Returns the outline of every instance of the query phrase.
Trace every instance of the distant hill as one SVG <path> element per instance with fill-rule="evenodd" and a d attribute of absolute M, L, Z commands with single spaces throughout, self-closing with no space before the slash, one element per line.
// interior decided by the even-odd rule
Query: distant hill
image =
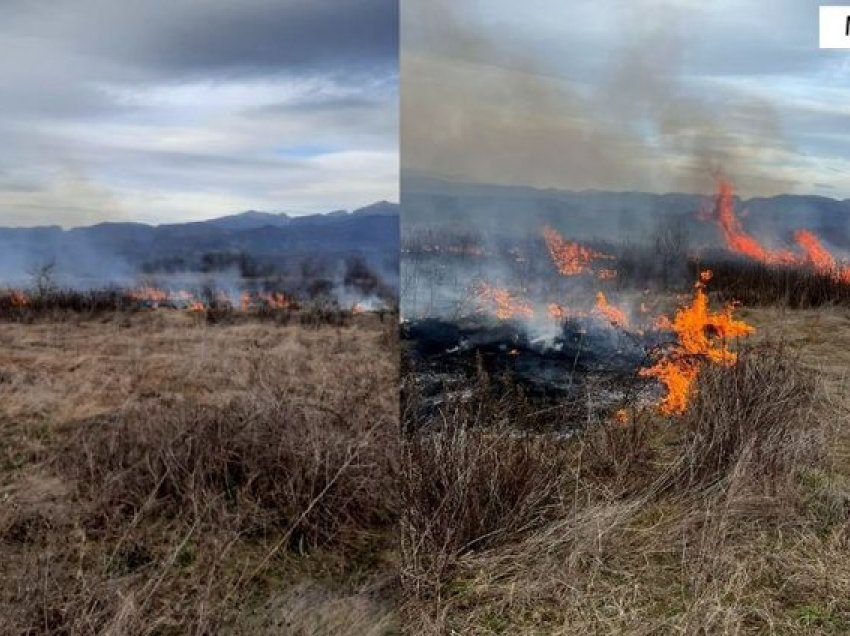
<path fill-rule="evenodd" d="M 406 175 L 402 180 L 403 232 L 414 231 L 419 226 L 440 227 L 462 227 L 471 231 L 486 231 L 497 235 L 536 232 L 543 223 L 551 223 L 573 238 L 584 240 L 647 240 L 661 218 L 678 217 L 685 223 L 693 240 L 705 244 L 718 244 L 721 238 L 715 225 L 699 219 L 699 211 L 710 201 L 710 197 L 680 193 L 657 194 L 640 192 L 574 191 L 460 183 Z M 769 243 L 783 243 L 795 229 L 807 228 L 816 232 L 835 248 L 850 251 L 850 200 L 837 200 L 819 196 L 782 195 L 735 201 L 745 228 Z"/>
<path fill-rule="evenodd" d="M 143 274 L 190 272 L 211 273 L 218 271 L 289 275 L 298 270 L 307 270 L 331 277 L 348 262 L 357 259 L 382 272 L 392 285 L 396 282 L 399 244 L 399 204 L 380 202 L 357 210 L 300 216 L 251 211 L 201 222 L 159 225 L 155 226 L 137 223 L 106 223 L 66 230 L 56 226 L 32 228 L 0 228 L 0 284 L 18 284 L 30 277 L 33 268 L 54 261 L 57 275 L 70 284 L 94 285 L 112 282 L 120 283 Z"/>

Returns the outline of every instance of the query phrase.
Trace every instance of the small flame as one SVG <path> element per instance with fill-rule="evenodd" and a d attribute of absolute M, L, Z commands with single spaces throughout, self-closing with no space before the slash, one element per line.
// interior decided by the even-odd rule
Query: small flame
<path fill-rule="evenodd" d="M 534 311 L 529 304 L 521 300 L 515 298 L 508 290 L 490 285 L 483 282 L 479 284 L 477 292 L 477 298 L 480 305 L 488 306 L 493 309 L 496 317 L 500 320 L 507 320 L 516 317 L 529 319 L 534 317 Z"/>
<path fill-rule="evenodd" d="M 272 309 L 285 309 L 289 307 L 290 303 L 289 299 L 282 292 L 275 292 L 271 293 L 261 293 L 259 296 L 260 300 Z"/>
<path fill-rule="evenodd" d="M 588 272 L 590 263 L 596 260 L 613 258 L 575 242 L 566 240 L 558 231 L 546 225 L 543 229 L 543 237 L 553 262 L 560 273 L 565 276 L 573 276 Z"/>
<path fill-rule="evenodd" d="M 29 297 L 23 292 L 19 290 L 12 290 L 10 294 L 10 300 L 12 307 L 18 308 L 27 307 L 30 303 Z"/>
<path fill-rule="evenodd" d="M 147 302 L 156 305 L 167 302 L 169 299 L 169 292 L 165 290 L 147 285 L 130 291 L 128 295 L 132 299 L 138 302 Z"/>
<path fill-rule="evenodd" d="M 550 303 L 547 308 L 547 312 L 550 317 L 554 320 L 559 322 L 565 320 L 569 315 L 568 310 L 564 307 L 558 304 L 554 303 Z"/>
<path fill-rule="evenodd" d="M 619 308 L 609 304 L 604 293 L 600 291 L 596 296 L 596 304 L 593 311 L 608 321 L 613 325 L 618 327 L 627 328 L 629 324 L 628 318 L 625 312 Z"/>

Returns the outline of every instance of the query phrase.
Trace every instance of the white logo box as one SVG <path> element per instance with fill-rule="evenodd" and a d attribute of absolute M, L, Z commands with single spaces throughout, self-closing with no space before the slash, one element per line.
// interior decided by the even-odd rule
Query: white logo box
<path fill-rule="evenodd" d="M 819 6 L 819 22 L 820 30 L 819 45 L 821 49 L 850 49 L 850 6 Z"/>

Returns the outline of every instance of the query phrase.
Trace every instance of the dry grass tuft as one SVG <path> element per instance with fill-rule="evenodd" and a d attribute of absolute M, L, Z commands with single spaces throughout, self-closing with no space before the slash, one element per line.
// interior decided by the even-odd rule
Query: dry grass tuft
<path fill-rule="evenodd" d="M 412 434 L 404 444 L 404 462 L 401 541 L 405 567 L 403 573 L 407 584 L 417 595 L 432 593 L 458 560 L 465 554 L 509 543 L 556 518 L 563 499 L 570 494 L 571 461 L 564 444 L 550 437 L 523 434 L 507 429 L 472 429 L 449 424 L 441 430 Z"/>
<path fill-rule="evenodd" d="M 753 487 L 760 486 L 767 490 L 775 490 L 788 484 L 803 465 L 812 465 L 823 459 L 825 403 L 816 376 L 780 347 L 764 347 L 743 352 L 736 364 L 728 368 L 708 368 L 699 376 L 696 393 L 680 423 L 684 435 L 673 477 L 676 488 L 685 491 L 713 486 L 724 480 L 736 479 L 745 481 Z"/>

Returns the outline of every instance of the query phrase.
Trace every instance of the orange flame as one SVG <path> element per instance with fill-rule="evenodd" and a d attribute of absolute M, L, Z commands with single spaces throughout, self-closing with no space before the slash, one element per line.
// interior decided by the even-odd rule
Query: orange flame
<path fill-rule="evenodd" d="M 840 264 L 821 242 L 815 233 L 809 230 L 803 229 L 794 233 L 795 241 L 804 253 L 803 260 L 817 272 L 823 274 L 830 275 L 836 280 L 850 284 L 850 266 Z"/>
<path fill-rule="evenodd" d="M 729 350 L 728 340 L 751 334 L 756 330 L 750 325 L 733 317 L 733 306 L 729 305 L 719 312 L 710 312 L 708 295 L 704 292 L 705 282 L 711 278 L 711 272 L 703 272 L 695 286 L 696 290 L 691 304 L 678 310 L 669 325 L 677 337 L 677 342 L 667 354 L 653 366 L 641 371 L 641 375 L 657 378 L 667 388 L 667 394 L 660 404 L 660 410 L 666 414 L 683 413 L 686 407 L 701 365 L 707 363 L 730 365 L 737 361 L 737 354 Z"/>
<path fill-rule="evenodd" d="M 246 312 L 250 310 L 252 303 L 252 298 L 249 292 L 243 291 L 240 295 L 240 308 L 242 312 Z"/>
<path fill-rule="evenodd" d="M 206 305 L 202 302 L 196 300 L 190 302 L 187 306 L 187 310 L 191 313 L 200 313 L 206 311 Z"/>
<path fill-rule="evenodd" d="M 733 200 L 734 192 L 731 182 L 724 178 L 718 180 L 718 192 L 715 198 L 714 215 L 724 236 L 727 247 L 731 250 L 766 264 L 793 265 L 807 265 L 818 273 L 830 275 L 837 281 L 850 283 L 850 266 L 840 264 L 812 230 L 802 229 L 794 232 L 794 241 L 802 252 L 801 257 L 789 250 L 771 250 L 763 246 L 753 237 L 745 232 L 740 221 L 735 213 Z"/>
<path fill-rule="evenodd" d="M 566 308 L 558 304 L 554 303 L 550 303 L 547 308 L 547 312 L 550 318 L 556 321 L 562 321 L 566 319 L 569 314 Z"/>
<path fill-rule="evenodd" d="M 543 237 L 553 262 L 560 273 L 565 276 L 575 276 L 588 271 L 590 263 L 595 260 L 602 259 L 610 259 L 611 257 L 575 242 L 568 241 L 556 230 L 546 225 L 543 229 Z"/>
<path fill-rule="evenodd" d="M 626 328 L 629 324 L 628 318 L 625 312 L 621 309 L 609 304 L 604 293 L 600 291 L 596 296 L 596 303 L 593 312 L 607 320 L 614 326 Z"/>
<path fill-rule="evenodd" d="M 169 291 L 146 285 L 129 292 L 129 297 L 138 302 L 148 302 L 154 304 L 158 304 L 166 302 L 169 300 Z"/>
<path fill-rule="evenodd" d="M 289 307 L 290 303 L 289 299 L 282 293 L 278 292 L 274 292 L 272 293 L 260 293 L 259 296 L 260 300 L 272 309 L 285 309 Z"/>
<path fill-rule="evenodd" d="M 534 312 L 531 306 L 527 303 L 514 297 L 508 290 L 490 285 L 486 283 L 480 283 L 478 287 L 477 294 L 479 304 L 487 306 L 493 309 L 496 317 L 500 320 L 507 320 L 515 317 L 530 318 L 534 317 Z"/>
<path fill-rule="evenodd" d="M 19 290 L 12 290 L 10 293 L 10 300 L 12 307 L 19 308 L 28 306 L 30 302 L 28 296 L 23 292 Z"/>
<path fill-rule="evenodd" d="M 747 256 L 755 260 L 769 264 L 792 264 L 797 260 L 792 252 L 785 250 L 771 250 L 765 247 L 756 239 L 744 231 L 741 223 L 735 212 L 734 205 L 734 187 L 730 181 L 722 177 L 718 181 L 718 191 L 715 198 L 714 211 L 715 218 L 719 225 L 728 248 L 733 251 Z"/>

